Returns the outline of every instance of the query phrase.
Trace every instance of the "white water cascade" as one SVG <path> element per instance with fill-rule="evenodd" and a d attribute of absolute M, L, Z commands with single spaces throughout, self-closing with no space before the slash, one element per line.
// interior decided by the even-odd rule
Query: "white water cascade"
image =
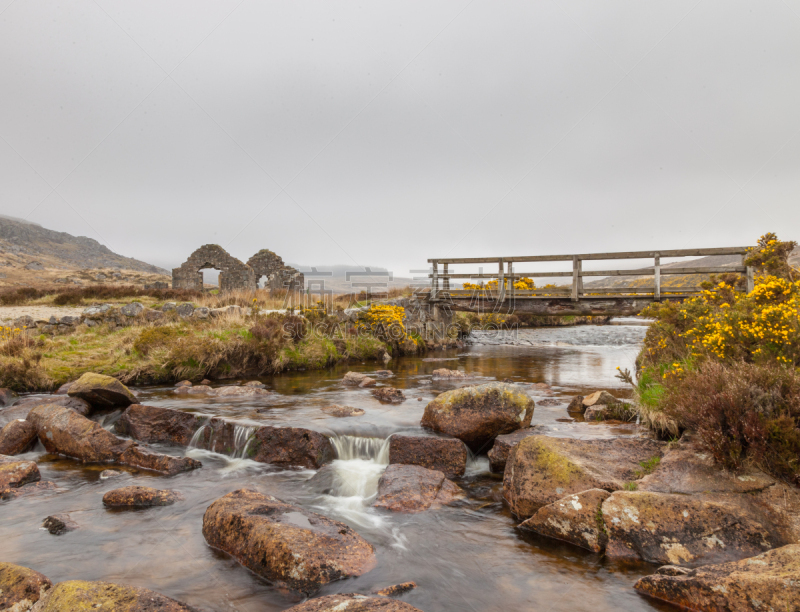
<path fill-rule="evenodd" d="M 187 446 L 188 449 L 193 449 L 198 448 L 197 445 L 199 442 L 207 425 L 210 423 L 212 417 L 208 417 L 204 422 L 195 432 L 189 442 Z"/>
<path fill-rule="evenodd" d="M 234 427 L 234 442 L 233 451 L 231 455 L 233 459 L 239 459 L 246 458 L 247 451 L 255 431 L 257 427 L 240 425 L 236 424 Z"/>

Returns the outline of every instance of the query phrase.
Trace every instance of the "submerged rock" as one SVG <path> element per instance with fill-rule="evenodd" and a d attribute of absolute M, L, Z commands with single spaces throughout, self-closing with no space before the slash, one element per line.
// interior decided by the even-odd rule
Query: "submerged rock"
<path fill-rule="evenodd" d="M 321 408 L 321 410 L 327 414 L 339 418 L 361 416 L 366 413 L 363 409 L 337 405 L 332 405 Z"/>
<path fill-rule="evenodd" d="M 52 585 L 51 581 L 44 575 L 25 567 L 0 561 L 0 610 L 7 610 L 11 612 L 24 612 L 29 610 L 45 593 Z"/>
<path fill-rule="evenodd" d="M 29 483 L 39 481 L 41 477 L 36 463 L 32 461 L 22 461 L 9 456 L 0 455 L 0 492 L 9 489 L 13 489 L 21 487 Z"/>
<path fill-rule="evenodd" d="M 12 404 L 18 399 L 18 395 L 13 391 L 7 388 L 0 388 L 0 407 L 10 406 Z"/>
<path fill-rule="evenodd" d="M 39 439 L 48 452 L 65 456 L 89 463 L 120 463 L 171 474 L 201 467 L 200 462 L 186 457 L 174 457 L 148 452 L 138 448 L 136 442 L 119 438 L 95 422 L 63 406 L 50 404 L 35 407 L 28 415 L 28 419 L 36 428 Z"/>
<path fill-rule="evenodd" d="M 350 371 L 346 373 L 342 380 L 342 384 L 350 386 L 357 386 L 361 384 L 368 376 L 362 373 Z"/>
<path fill-rule="evenodd" d="M 116 379 L 112 377 L 94 373 L 85 373 L 71 385 L 67 394 L 72 397 L 77 397 L 86 401 L 95 408 L 125 407 L 136 402 L 136 398 L 126 386 Z"/>
<path fill-rule="evenodd" d="M 62 535 L 71 531 L 78 529 L 78 524 L 71 520 L 70 515 L 65 513 L 63 514 L 57 514 L 49 516 L 43 521 L 43 528 L 53 535 Z"/>
<path fill-rule="evenodd" d="M 360 388 L 373 387 L 377 384 L 377 381 L 373 378 L 369 377 L 365 377 L 358 385 Z"/>
<path fill-rule="evenodd" d="M 468 378 L 466 374 L 458 370 L 452 370 L 445 368 L 441 368 L 433 371 L 432 376 L 433 379 L 444 380 L 450 380 L 463 379 Z"/>
<path fill-rule="evenodd" d="M 34 447 L 37 440 L 37 434 L 36 429 L 29 421 L 18 419 L 10 422 L 4 426 L 0 432 L 0 455 L 15 455 L 26 452 Z"/>
<path fill-rule="evenodd" d="M 393 464 L 387 467 L 379 481 L 377 498 L 372 506 L 396 512 L 414 513 L 449 504 L 463 497 L 463 493 L 457 485 L 445 477 L 444 473 L 436 470 L 431 470 L 414 465 Z"/>
<path fill-rule="evenodd" d="M 577 395 L 573 397 L 568 406 L 566 410 L 570 413 L 584 413 L 587 407 L 583 405 L 584 396 Z"/>
<path fill-rule="evenodd" d="M 403 402 L 406 398 L 402 390 L 390 387 L 381 387 L 371 391 L 372 395 L 381 402 L 385 403 L 398 404 Z"/>
<path fill-rule="evenodd" d="M 796 612 L 800 607 L 800 544 L 794 544 L 772 550 L 743 560 L 716 565 L 706 565 L 678 575 L 669 570 L 644 577 L 635 584 L 634 588 L 641 593 L 688 609 L 703 612 L 752 612 L 777 611 Z"/>
<path fill-rule="evenodd" d="M 507 434 L 522 428 L 529 427 L 535 406 L 534 401 L 517 386 L 504 383 L 491 383 L 456 389 L 442 393 L 427 405 L 421 421 L 422 426 L 437 432 L 461 439 L 472 451 L 477 453 L 487 450 L 490 444 L 497 436 Z"/>
<path fill-rule="evenodd" d="M 465 473 L 468 455 L 468 449 L 462 441 L 456 438 L 447 438 L 428 436 L 413 436 L 397 434 L 390 437 L 389 454 L 389 464 L 398 464 L 417 465 L 428 469 L 441 471 L 449 478 L 460 477 Z"/>
<path fill-rule="evenodd" d="M 369 612 L 377 611 L 384 612 L 421 612 L 420 610 L 406 603 L 385 597 L 378 597 L 355 594 L 336 594 L 312 599 L 286 610 L 285 612 Z"/>
<path fill-rule="evenodd" d="M 398 596 L 417 588 L 417 584 L 412 581 L 407 582 L 385 587 L 375 591 L 375 594 L 386 597 L 391 597 Z"/>
<path fill-rule="evenodd" d="M 103 503 L 106 507 L 115 508 L 136 508 L 171 505 L 183 498 L 178 492 L 170 490 L 161 490 L 149 487 L 135 486 L 130 486 L 108 491 L 103 497 Z"/>
<path fill-rule="evenodd" d="M 537 434 L 538 428 L 536 426 L 518 430 L 510 434 L 501 435 L 496 438 L 491 449 L 488 453 L 488 457 L 490 461 L 490 471 L 494 473 L 503 473 L 505 468 L 508 457 L 512 449 L 522 440 L 530 436 Z"/>
<path fill-rule="evenodd" d="M 665 444 L 647 439 L 625 438 L 582 440 L 533 435 L 524 439 L 516 445 L 509 456 L 504 473 L 504 497 L 514 514 L 521 518 L 528 518 L 543 506 L 554 502 L 568 495 L 595 488 L 611 491 L 622 490 L 627 483 L 636 479 L 642 463 L 662 455 Z"/>
<path fill-rule="evenodd" d="M 215 397 L 256 397 L 272 395 L 272 392 L 263 388 L 255 386 L 246 385 L 244 386 L 226 386 L 214 388 L 208 388 L 209 394 Z"/>
<path fill-rule="evenodd" d="M 784 526 L 775 523 L 769 515 L 743 496 L 691 496 L 640 491 L 617 491 L 602 504 L 602 512 L 608 534 L 607 557 L 638 559 L 652 563 L 688 566 L 694 566 L 732 561 L 752 556 L 789 543 L 784 534 Z"/>
<path fill-rule="evenodd" d="M 56 612 L 97 610 L 103 612 L 200 612 L 197 609 L 145 588 L 121 585 L 97 581 L 86 581 L 74 580 L 59 583 L 45 593 L 35 608 L 35 612 Z"/>
<path fill-rule="evenodd" d="M 375 566 L 376 560 L 373 547 L 347 525 L 251 490 L 242 489 L 228 494 L 212 503 L 206 511 L 203 520 L 203 534 L 209 545 L 232 555 L 247 568 L 271 581 L 308 595 L 317 591 L 322 585 L 345 578 L 364 574 Z"/>
<path fill-rule="evenodd" d="M 579 493 L 570 495 L 551 504 L 542 507 L 530 518 L 519 525 L 520 529 L 532 531 L 541 535 L 568 542 L 594 552 L 601 552 L 605 549 L 607 538 L 601 508 L 602 502 L 612 494 L 602 489 L 591 489 Z"/>

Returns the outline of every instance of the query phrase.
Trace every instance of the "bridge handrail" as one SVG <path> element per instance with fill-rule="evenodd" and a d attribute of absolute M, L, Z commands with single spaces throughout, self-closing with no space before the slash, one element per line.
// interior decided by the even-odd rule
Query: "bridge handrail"
<path fill-rule="evenodd" d="M 429 299 L 435 300 L 439 291 L 439 280 L 443 281 L 443 291 L 450 292 L 450 279 L 474 279 L 483 278 L 498 279 L 498 301 L 505 301 L 507 289 L 513 295 L 517 295 L 513 281 L 522 278 L 572 277 L 571 293 L 567 287 L 559 288 L 558 293 L 570 292 L 572 301 L 577 301 L 584 294 L 583 277 L 636 276 L 654 276 L 653 298 L 660 301 L 662 291 L 660 279 L 662 274 L 680 275 L 734 273 L 746 275 L 747 292 L 752 291 L 754 283 L 753 269 L 744 265 L 745 256 L 749 251 L 749 247 L 725 247 L 716 248 L 581 254 L 508 257 L 427 259 L 432 265 Z M 742 266 L 661 268 L 661 257 L 671 258 L 707 256 L 716 255 L 742 255 Z M 652 268 L 638 269 L 583 271 L 581 262 L 617 259 L 641 259 L 652 258 L 654 263 Z M 513 263 L 538 262 L 548 262 L 553 261 L 573 261 L 572 271 L 522 273 L 513 270 Z M 485 274 L 481 271 L 477 274 L 451 273 L 448 269 L 449 264 L 464 264 L 469 263 L 498 263 L 497 274 Z M 682 293 L 696 293 L 702 289 L 693 287 L 685 289 Z M 620 293 L 621 291 L 607 289 L 605 293 Z M 443 264 L 443 272 L 438 271 L 438 263 Z M 592 296 L 603 292 L 589 291 Z"/>

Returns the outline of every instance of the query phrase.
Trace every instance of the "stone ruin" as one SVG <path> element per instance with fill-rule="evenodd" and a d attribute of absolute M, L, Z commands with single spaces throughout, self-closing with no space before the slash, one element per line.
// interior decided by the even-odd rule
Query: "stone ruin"
<path fill-rule="evenodd" d="M 172 288 L 177 289 L 186 289 L 203 290 L 203 269 L 213 268 L 219 270 L 219 287 L 221 291 L 240 289 L 252 290 L 258 287 L 259 279 L 267 277 L 266 285 L 272 291 L 277 289 L 304 290 L 304 275 L 293 268 L 284 264 L 283 260 L 270 250 L 263 249 L 250 258 L 247 264 L 232 256 L 219 245 L 209 244 L 199 248 L 179 267 L 172 270 Z"/>

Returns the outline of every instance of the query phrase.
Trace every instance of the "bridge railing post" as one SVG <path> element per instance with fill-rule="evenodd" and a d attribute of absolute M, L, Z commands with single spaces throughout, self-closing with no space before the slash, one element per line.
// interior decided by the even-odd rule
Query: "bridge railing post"
<path fill-rule="evenodd" d="M 751 293 L 754 289 L 754 268 L 751 266 L 746 266 L 746 281 L 747 293 Z"/>
<path fill-rule="evenodd" d="M 443 263 L 443 290 L 448 293 L 450 289 L 450 280 L 448 274 L 448 263 Z"/>
<path fill-rule="evenodd" d="M 502 258 L 499 261 L 499 268 L 498 291 L 498 302 L 502 302 L 505 300 L 506 290 L 505 285 L 504 266 L 504 262 Z"/>
<path fill-rule="evenodd" d="M 438 289 L 438 262 L 434 261 L 432 263 L 431 290 L 430 295 L 430 299 L 434 299 L 437 297 Z"/>
<path fill-rule="evenodd" d="M 515 295 L 514 279 L 513 270 L 513 262 L 509 261 L 507 264 L 508 280 L 509 288 L 508 286 L 509 292 L 509 298 L 512 302 L 512 306 Z"/>
<path fill-rule="evenodd" d="M 660 267 L 660 254 L 656 252 L 654 259 L 654 301 L 661 301 L 661 291 L 660 278 L 661 274 Z"/>
<path fill-rule="evenodd" d="M 572 301 L 578 301 L 579 297 L 582 292 L 582 263 L 578 256 L 574 254 L 573 259 L 572 292 L 571 297 Z"/>

